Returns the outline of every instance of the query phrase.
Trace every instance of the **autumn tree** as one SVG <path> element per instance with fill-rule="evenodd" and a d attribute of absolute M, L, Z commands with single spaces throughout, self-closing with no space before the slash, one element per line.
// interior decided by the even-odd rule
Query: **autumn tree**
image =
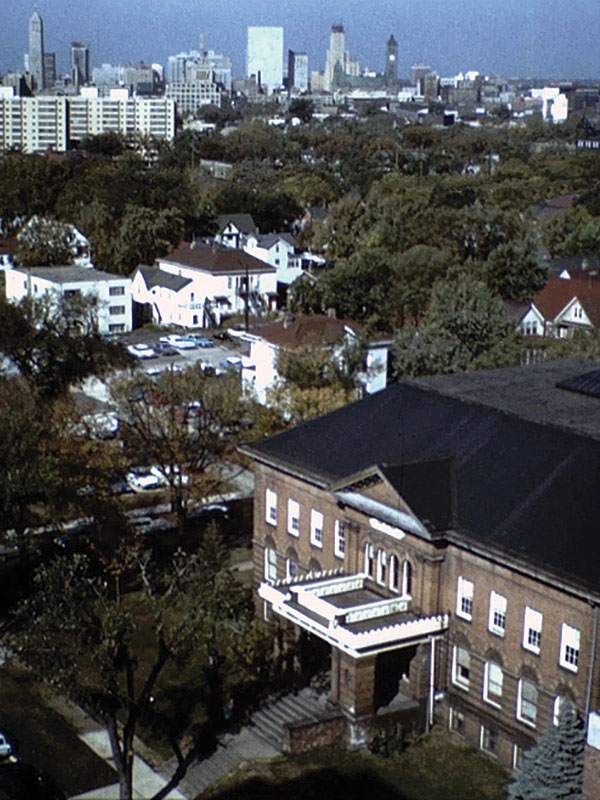
<path fill-rule="evenodd" d="M 219 462 L 228 457 L 235 457 L 235 439 L 244 410 L 237 376 L 232 374 L 216 377 L 208 377 L 199 369 L 192 368 L 182 373 L 164 372 L 156 380 L 140 375 L 115 381 L 112 387 L 112 393 L 123 424 L 126 451 L 133 463 L 139 462 L 141 453 L 144 460 L 159 467 L 167 481 L 173 513 L 181 531 L 187 514 L 190 502 L 220 490 L 225 483 L 219 469 Z"/>
<path fill-rule="evenodd" d="M 42 566 L 35 575 L 35 593 L 18 605 L 5 642 L 37 678 L 81 706 L 105 727 L 118 776 L 120 800 L 132 800 L 134 788 L 135 737 L 151 729 L 171 745 L 177 764 L 166 786 L 154 795 L 155 800 L 166 796 L 179 782 L 190 765 L 206 747 L 196 707 L 201 696 L 204 715 L 214 734 L 223 722 L 225 697 L 224 670 L 241 670 L 252 661 L 247 645 L 252 639 L 252 608 L 246 591 L 237 583 L 228 567 L 228 552 L 209 532 L 196 554 L 177 553 L 161 568 L 142 552 L 128 562 L 129 581 L 138 576 L 136 592 L 122 592 L 110 570 L 96 571 L 86 555 L 59 558 Z M 201 677 L 196 692 L 186 694 L 186 710 L 174 706 L 176 695 L 166 673 L 170 667 L 180 672 L 192 661 L 197 665 L 196 680 Z"/>

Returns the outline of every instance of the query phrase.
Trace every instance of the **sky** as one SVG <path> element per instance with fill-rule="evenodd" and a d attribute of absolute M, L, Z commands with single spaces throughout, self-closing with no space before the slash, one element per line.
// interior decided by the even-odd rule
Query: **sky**
<path fill-rule="evenodd" d="M 342 23 L 346 31 L 346 45 L 352 58 L 371 70 L 384 71 L 386 41 L 393 32 L 398 44 L 399 77 L 408 78 L 411 63 L 426 62 L 443 77 L 470 70 L 507 77 L 600 78 L 600 5 L 597 0 L 397 0 L 218 0 L 93 0 L 38 0 L 37 8 L 44 21 L 45 49 L 57 53 L 57 65 L 60 75 L 68 70 L 70 41 L 79 39 L 89 46 L 92 67 L 107 63 L 144 61 L 165 64 L 168 56 L 197 47 L 200 35 L 204 34 L 207 48 L 232 56 L 235 77 L 244 75 L 248 25 L 271 25 L 284 27 L 284 48 L 309 53 L 309 70 L 323 69 L 331 24 Z M 28 49 L 28 20 L 35 7 L 32 0 L 0 0 L 0 73 L 23 69 L 23 55 Z"/>

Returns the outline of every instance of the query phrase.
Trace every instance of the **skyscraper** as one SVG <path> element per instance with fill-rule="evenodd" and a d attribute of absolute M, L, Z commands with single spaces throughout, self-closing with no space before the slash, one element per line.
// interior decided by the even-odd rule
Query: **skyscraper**
<path fill-rule="evenodd" d="M 52 87 L 56 81 L 56 54 L 53 52 L 44 52 L 44 78 L 46 87 Z"/>
<path fill-rule="evenodd" d="M 248 27 L 247 73 L 247 77 L 255 76 L 261 87 L 268 87 L 269 93 L 283 85 L 283 27 Z"/>
<path fill-rule="evenodd" d="M 42 19 L 36 9 L 29 20 L 29 69 L 33 77 L 35 90 L 40 91 L 44 89 L 45 85 L 44 56 L 44 46 L 43 23 Z"/>
<path fill-rule="evenodd" d="M 397 83 L 398 77 L 397 57 L 398 53 L 398 45 L 392 33 L 387 43 L 386 52 L 385 81 L 385 85 L 388 87 L 393 87 Z"/>
<path fill-rule="evenodd" d="M 343 83 L 344 76 L 358 76 L 360 71 L 358 61 L 351 61 L 349 52 L 345 48 L 345 32 L 343 24 L 333 24 L 330 35 L 330 46 L 327 53 L 323 87 L 325 91 L 332 91 Z"/>
<path fill-rule="evenodd" d="M 301 52 L 295 52 L 288 49 L 288 89 L 290 94 L 295 93 L 308 91 L 308 54 Z"/>
<path fill-rule="evenodd" d="M 73 85 L 78 88 L 90 82 L 90 65 L 89 48 L 85 46 L 79 41 L 71 42 L 71 72 Z"/>

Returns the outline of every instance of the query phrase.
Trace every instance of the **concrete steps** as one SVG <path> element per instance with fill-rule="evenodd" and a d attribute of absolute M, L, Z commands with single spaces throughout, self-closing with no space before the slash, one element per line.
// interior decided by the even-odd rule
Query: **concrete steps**
<path fill-rule="evenodd" d="M 190 767 L 179 788 L 187 797 L 194 797 L 236 769 L 243 761 L 254 758 L 273 758 L 282 753 L 285 723 L 310 719 L 315 719 L 324 708 L 325 698 L 310 687 L 292 695 L 288 695 L 259 710 L 252 716 L 250 725 L 246 726 L 237 734 L 225 734 L 213 755 Z"/>

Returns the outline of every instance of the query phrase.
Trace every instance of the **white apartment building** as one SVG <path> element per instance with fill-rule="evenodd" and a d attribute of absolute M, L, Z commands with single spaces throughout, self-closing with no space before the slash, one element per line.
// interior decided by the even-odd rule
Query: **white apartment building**
<path fill-rule="evenodd" d="M 77 294 L 96 297 L 98 301 L 97 314 L 97 324 L 99 332 L 103 334 L 115 334 L 130 331 L 132 327 L 132 313 L 131 282 L 130 278 L 80 266 L 16 268 L 5 271 L 6 281 L 6 297 L 11 301 L 17 302 L 28 296 L 40 298 L 46 296 L 59 298 Z"/>
<path fill-rule="evenodd" d="M 3 91 L 0 95 L 0 152 L 15 148 L 27 153 L 43 153 L 49 150 L 66 151 L 68 143 L 68 128 L 67 99 L 63 97 L 15 97 L 13 87 L 2 87 Z"/>
<path fill-rule="evenodd" d="M 64 152 L 69 149 L 69 142 L 109 131 L 172 140 L 175 135 L 175 104 L 173 100 L 162 98 L 152 99 L 127 97 L 126 90 L 120 90 L 109 98 L 89 96 L 65 97 L 15 97 L 13 87 L 2 87 L 6 90 L 0 93 L 0 152 L 15 147 L 26 153 L 42 154 L 49 150 Z"/>
<path fill-rule="evenodd" d="M 175 102 L 178 115 L 182 117 L 193 114 L 202 106 L 211 105 L 221 107 L 224 87 L 213 79 L 212 70 L 197 70 L 200 77 L 194 82 L 184 82 L 168 83 L 166 90 L 166 97 Z"/>

